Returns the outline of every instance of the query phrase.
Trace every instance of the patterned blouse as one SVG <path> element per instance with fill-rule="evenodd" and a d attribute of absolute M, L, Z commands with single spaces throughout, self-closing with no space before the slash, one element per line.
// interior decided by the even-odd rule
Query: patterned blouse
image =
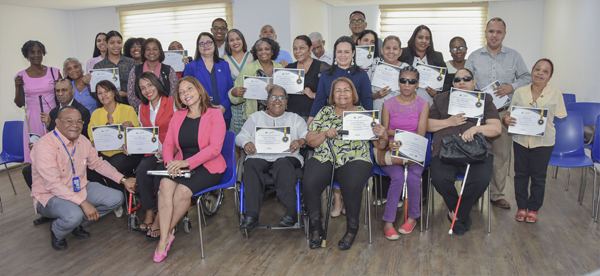
<path fill-rule="evenodd" d="M 360 160 L 372 163 L 371 158 L 369 141 L 353 140 L 343 140 L 339 135 L 331 139 L 333 151 L 336 153 L 336 169 L 349 162 Z M 331 128 L 342 129 L 342 117 L 334 113 L 334 106 L 324 106 L 318 113 L 312 122 L 309 128 L 309 131 L 317 131 L 321 132 L 326 131 Z M 327 142 L 327 140 L 315 148 L 313 157 L 323 163 L 332 161 L 331 154 Z M 358 106 L 358 111 L 366 111 L 362 106 Z"/>

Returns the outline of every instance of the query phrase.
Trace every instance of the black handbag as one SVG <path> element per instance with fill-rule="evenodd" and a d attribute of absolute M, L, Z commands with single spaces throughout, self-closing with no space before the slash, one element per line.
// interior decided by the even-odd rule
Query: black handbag
<path fill-rule="evenodd" d="M 439 155 L 442 162 L 447 164 L 458 165 L 465 165 L 485 162 L 488 156 L 488 146 L 485 138 L 482 133 L 477 133 L 474 137 L 474 141 L 466 142 L 458 135 L 450 136 L 442 138 L 442 147 Z"/>

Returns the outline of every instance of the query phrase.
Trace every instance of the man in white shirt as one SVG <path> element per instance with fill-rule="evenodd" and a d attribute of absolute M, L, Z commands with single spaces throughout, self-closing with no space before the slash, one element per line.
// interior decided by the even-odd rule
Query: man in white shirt
<path fill-rule="evenodd" d="M 326 63 L 330 65 L 333 63 L 333 55 L 325 50 L 325 42 L 323 39 L 322 35 L 318 32 L 312 32 L 312 33 L 308 35 L 311 40 L 312 44 L 312 50 L 311 57 L 315 59 L 317 59 Z"/>
<path fill-rule="evenodd" d="M 282 49 L 280 49 L 278 57 L 275 60 L 275 62 L 279 63 L 284 67 L 293 62 L 292 55 L 291 57 L 290 53 Z M 271 25 L 266 25 L 261 28 L 261 30 L 259 36 L 259 38 L 269 38 L 275 41 L 276 41 L 277 37 L 277 36 L 274 29 Z"/>
<path fill-rule="evenodd" d="M 226 42 L 225 40 L 228 29 L 227 22 L 222 18 L 215 18 L 217 19 L 213 20 L 211 28 L 211 32 L 215 38 L 217 45 L 219 53 L 219 57 L 221 57 L 226 54 L 225 53 L 225 48 Z"/>

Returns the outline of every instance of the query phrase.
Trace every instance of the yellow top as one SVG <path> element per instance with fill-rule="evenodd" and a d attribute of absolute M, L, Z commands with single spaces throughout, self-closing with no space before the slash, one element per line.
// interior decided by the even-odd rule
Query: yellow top
<path fill-rule="evenodd" d="M 532 105 L 533 101 L 531 90 L 531 85 L 527 85 L 516 90 L 512 100 L 511 106 L 517 106 L 541 108 L 548 108 L 548 113 L 545 132 L 543 137 L 513 134 L 513 141 L 527 148 L 534 148 L 544 146 L 553 146 L 555 143 L 555 138 L 554 117 L 563 118 L 567 116 L 567 113 L 562 93 L 560 90 L 549 85 L 546 85 L 541 94 L 534 105 Z"/>
<path fill-rule="evenodd" d="M 113 120 L 113 124 L 121 124 L 127 121 L 131 121 L 134 127 L 140 127 L 140 124 L 138 120 L 137 114 L 131 106 L 119 103 L 118 102 L 115 110 L 112 115 Z M 90 121 L 88 128 L 89 140 L 93 141 L 92 127 L 99 126 L 108 125 L 108 113 L 104 107 L 102 107 L 95 110 L 91 116 Z M 102 155 L 103 154 L 110 157 L 118 153 L 122 152 L 122 150 L 114 150 L 112 151 L 102 151 Z"/>

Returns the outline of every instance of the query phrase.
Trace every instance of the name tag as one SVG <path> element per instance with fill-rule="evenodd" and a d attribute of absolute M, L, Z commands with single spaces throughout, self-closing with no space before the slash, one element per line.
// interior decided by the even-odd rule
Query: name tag
<path fill-rule="evenodd" d="M 81 190 L 80 181 L 79 177 L 75 177 L 71 180 L 73 180 L 73 186 L 74 192 L 79 192 Z"/>

